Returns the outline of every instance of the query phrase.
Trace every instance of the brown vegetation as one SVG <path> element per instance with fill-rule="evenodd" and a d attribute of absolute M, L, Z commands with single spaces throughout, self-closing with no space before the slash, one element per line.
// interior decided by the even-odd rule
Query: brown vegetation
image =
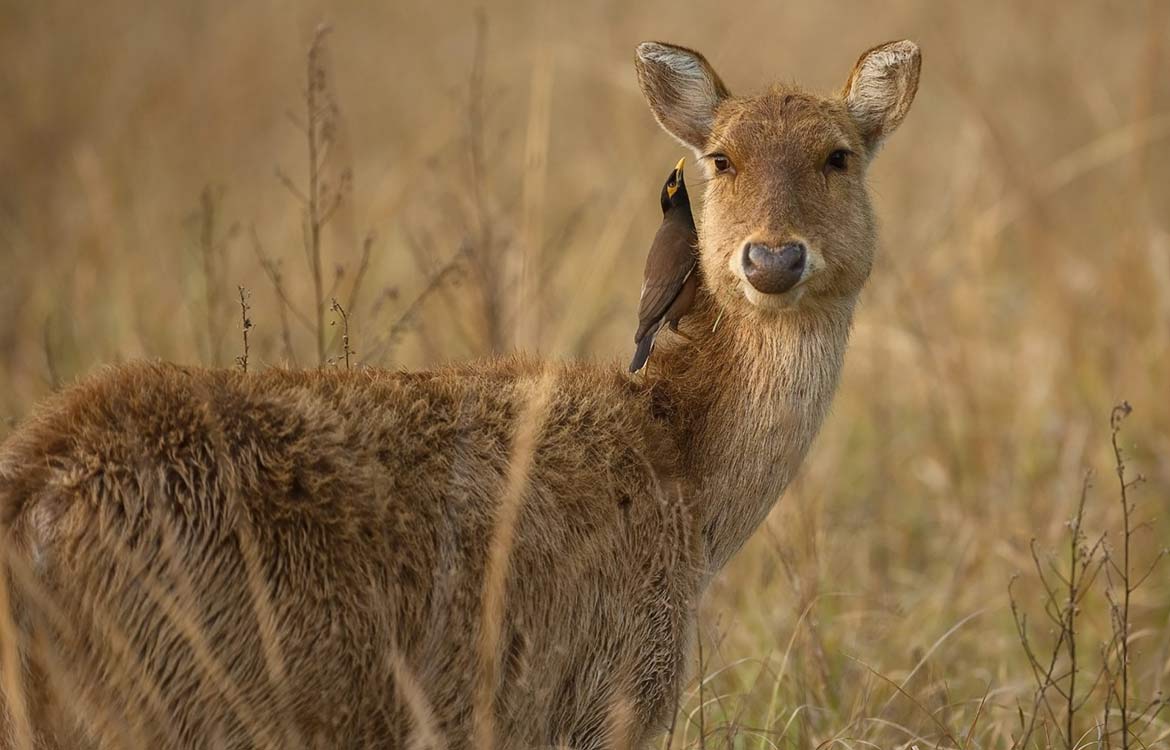
<path fill-rule="evenodd" d="M 1121 5 L 910 3 L 690 8 L 676 3 L 546 9 L 519 3 L 494 4 L 478 18 L 458 5 L 335 6 L 327 70 L 341 116 L 321 166 L 325 184 L 340 186 L 352 167 L 345 200 L 321 232 L 321 295 L 307 269 L 298 205 L 271 175 L 276 164 L 303 187 L 303 121 L 304 54 L 320 17 L 317 9 L 224 4 L 86 7 L 50 2 L 14 7 L 0 31 L 7 119 L 0 131 L 0 383 L 0 415 L 13 422 L 52 390 L 103 363 L 145 355 L 191 363 L 243 356 L 233 284 L 250 290 L 250 373 L 281 361 L 317 364 L 321 307 L 337 296 L 347 314 L 355 362 L 412 366 L 526 345 L 550 354 L 618 359 L 626 354 L 642 257 L 657 220 L 653 188 L 679 155 L 647 118 L 629 71 L 629 50 L 643 37 L 675 39 L 702 47 L 734 84 L 756 89 L 779 74 L 827 88 L 840 82 L 843 59 L 878 38 L 914 37 L 930 60 L 914 113 L 871 171 L 884 240 L 858 317 L 839 398 L 801 474 L 758 534 L 711 584 L 699 620 L 699 650 L 674 726 L 673 746 L 884 747 L 1010 747 L 1028 732 L 1030 747 L 1121 745 L 1119 690 L 1127 694 L 1146 747 L 1167 741 L 1166 711 L 1156 704 L 1170 651 L 1165 567 L 1124 598 L 1117 577 L 1086 586 L 1075 625 L 1084 672 L 1074 692 L 1089 698 L 1071 731 L 1052 688 L 1044 705 L 1008 605 L 1007 583 L 1036 623 L 1046 598 L 1028 548 L 1069 550 L 1063 525 L 1075 512 L 1084 466 L 1110 467 L 1108 409 L 1123 395 L 1138 407 L 1118 441 L 1147 483 L 1135 488 L 1130 569 L 1141 575 L 1166 537 L 1170 408 L 1161 393 L 1170 378 L 1170 271 L 1165 207 L 1170 103 L 1158 72 L 1166 68 L 1167 14 L 1159 2 Z M 1107 541 L 1121 565 L 1122 506 L 1101 481 L 1088 495 L 1080 533 Z M 1118 656 L 1114 611 L 1128 610 L 1127 685 L 1100 673 L 1104 655 Z M 1047 667 L 1049 626 L 1031 626 L 1032 651 Z M 340 322 L 325 338 L 325 360 L 344 361 Z M 207 185 L 213 185 L 213 232 L 203 235 Z M 1114 734 L 1099 734 L 1108 707 Z M 1062 661 L 1048 677 L 1068 679 Z"/>

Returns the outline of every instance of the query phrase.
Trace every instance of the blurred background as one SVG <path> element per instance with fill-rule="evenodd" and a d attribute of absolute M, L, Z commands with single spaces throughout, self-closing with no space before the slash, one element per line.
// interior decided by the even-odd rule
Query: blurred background
<path fill-rule="evenodd" d="M 231 367 L 242 353 L 240 286 L 249 307 L 249 365 L 345 366 L 337 301 L 346 312 L 355 363 L 411 368 L 521 348 L 563 358 L 629 359 L 644 254 L 659 222 L 658 188 L 682 150 L 656 126 L 635 85 L 632 50 L 643 39 L 669 40 L 702 50 L 734 92 L 752 92 L 781 79 L 828 91 L 841 86 L 860 52 L 886 39 L 913 38 L 923 47 L 922 84 L 910 115 L 870 170 L 883 247 L 862 303 L 834 411 L 797 481 L 760 532 L 713 585 L 700 612 L 702 652 L 671 739 L 678 746 L 1007 747 L 1067 747 L 1064 697 L 1040 686 L 1008 599 L 1010 581 L 1033 653 L 1060 687 L 1070 667 L 1036 563 L 1050 576 L 1067 567 L 1070 528 L 1087 470 L 1095 470 L 1083 521 L 1087 559 L 1101 571 L 1079 602 L 1083 707 L 1072 732 L 1091 747 L 1106 716 L 1119 717 L 1117 613 L 1124 528 L 1109 413 L 1124 398 L 1135 408 L 1119 432 L 1131 486 L 1131 570 L 1143 573 L 1170 537 L 1170 127 L 1170 5 L 1161 0 L 1098 3 L 904 0 L 891 3 L 494 2 L 483 6 L 410 0 L 380 3 L 4 0 L 0 41 L 0 438 L 47 393 L 104 364 L 142 356 Z M 1151 748 L 1168 741 L 1170 718 L 1159 693 L 1170 678 L 1170 565 L 1159 566 L 1130 597 L 1126 699 L 1143 710 L 1140 738 Z M 321 22 L 331 27 L 307 56 Z"/>

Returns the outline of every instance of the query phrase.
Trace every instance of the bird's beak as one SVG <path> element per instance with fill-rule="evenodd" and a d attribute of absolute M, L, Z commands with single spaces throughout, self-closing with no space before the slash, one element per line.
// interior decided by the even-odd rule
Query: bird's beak
<path fill-rule="evenodd" d="M 685 160 L 685 156 L 679 160 L 674 169 L 674 175 L 668 183 L 666 187 L 667 196 L 672 199 L 682 185 L 683 179 L 683 167 Z"/>

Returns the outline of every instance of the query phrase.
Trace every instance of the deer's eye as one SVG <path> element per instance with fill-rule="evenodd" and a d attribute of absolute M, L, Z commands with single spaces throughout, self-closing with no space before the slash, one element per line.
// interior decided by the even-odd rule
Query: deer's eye
<path fill-rule="evenodd" d="M 730 173 L 734 173 L 734 167 L 728 157 L 723 154 L 715 154 L 711 156 L 713 165 L 717 174 Z"/>
<path fill-rule="evenodd" d="M 850 152 L 844 149 L 838 149 L 830 153 L 825 162 L 825 168 L 834 170 L 843 171 L 847 168 Z"/>

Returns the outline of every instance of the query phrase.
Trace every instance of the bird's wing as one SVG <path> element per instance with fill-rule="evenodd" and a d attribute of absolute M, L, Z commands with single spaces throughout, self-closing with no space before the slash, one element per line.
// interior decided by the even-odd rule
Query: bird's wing
<path fill-rule="evenodd" d="M 639 311 L 639 325 L 635 340 L 640 341 L 648 330 L 658 323 L 679 294 L 688 278 L 694 271 L 696 263 L 693 247 L 696 240 L 692 227 L 670 223 L 663 223 L 656 236 L 650 252 L 652 258 L 661 252 L 669 256 L 657 259 L 658 272 L 652 272 L 648 263 L 646 276 L 642 287 Z"/>

